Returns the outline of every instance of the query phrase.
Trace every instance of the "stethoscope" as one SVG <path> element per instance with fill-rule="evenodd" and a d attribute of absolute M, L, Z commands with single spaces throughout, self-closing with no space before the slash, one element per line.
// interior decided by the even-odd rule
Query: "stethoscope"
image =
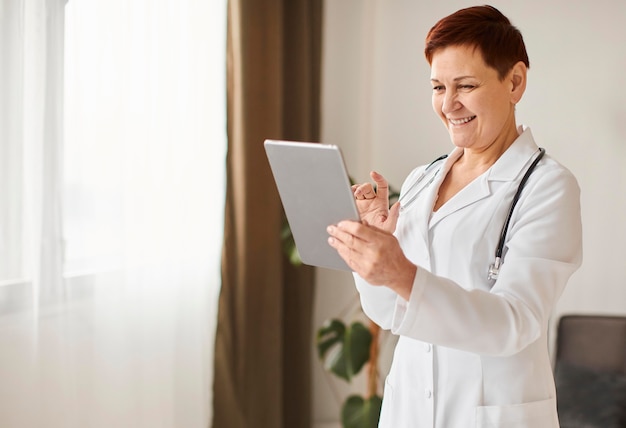
<path fill-rule="evenodd" d="M 514 196 L 506 219 L 501 231 L 499 241 L 495 253 L 495 262 L 489 266 L 488 273 L 488 280 L 496 280 L 499 275 L 500 267 L 502 263 L 502 257 L 506 236 L 511 218 L 515 207 L 521 195 L 523 189 L 528 179 L 538 163 L 545 154 L 545 149 L 539 148 L 539 152 L 525 173 Z M 442 168 L 438 168 L 431 177 L 421 188 L 414 193 L 408 201 L 402 202 L 407 197 L 404 195 L 410 195 L 413 191 L 424 179 L 430 171 L 432 166 L 447 158 L 449 155 L 444 155 L 437 158 L 426 167 L 421 174 L 407 190 L 400 199 L 401 211 L 407 208 L 416 200 L 420 193 L 432 183 Z"/>

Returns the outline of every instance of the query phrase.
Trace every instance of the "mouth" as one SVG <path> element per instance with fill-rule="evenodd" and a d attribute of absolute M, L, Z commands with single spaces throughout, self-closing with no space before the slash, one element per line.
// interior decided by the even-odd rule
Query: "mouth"
<path fill-rule="evenodd" d="M 450 123 L 455 126 L 458 126 L 463 125 L 472 121 L 477 117 L 475 115 L 473 116 L 457 119 L 448 118 L 449 123 Z"/>

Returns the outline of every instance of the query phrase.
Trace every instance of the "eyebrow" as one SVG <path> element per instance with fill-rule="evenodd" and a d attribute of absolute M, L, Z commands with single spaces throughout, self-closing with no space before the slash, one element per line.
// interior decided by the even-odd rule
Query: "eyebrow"
<path fill-rule="evenodd" d="M 467 75 L 463 76 L 460 76 L 453 79 L 454 82 L 457 82 L 461 80 L 467 79 L 471 79 L 475 78 L 475 76 Z M 438 79 L 434 78 L 430 78 L 431 82 L 434 82 L 441 83 Z"/>

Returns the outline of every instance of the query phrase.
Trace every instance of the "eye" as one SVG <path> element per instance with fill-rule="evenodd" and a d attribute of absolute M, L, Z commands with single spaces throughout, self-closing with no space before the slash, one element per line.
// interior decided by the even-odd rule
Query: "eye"
<path fill-rule="evenodd" d="M 462 90 L 471 90 L 475 88 L 476 87 L 475 85 L 467 84 L 462 84 L 464 85 L 459 85 L 458 88 Z"/>
<path fill-rule="evenodd" d="M 442 85 L 435 85 L 437 86 L 433 86 L 433 92 L 437 93 L 438 92 L 443 92 L 445 89 L 446 88 Z"/>

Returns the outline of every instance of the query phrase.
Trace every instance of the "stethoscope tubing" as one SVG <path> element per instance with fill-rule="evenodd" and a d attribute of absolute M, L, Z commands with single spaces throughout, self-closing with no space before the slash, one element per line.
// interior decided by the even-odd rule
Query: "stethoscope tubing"
<path fill-rule="evenodd" d="M 418 184 L 424 179 L 426 175 L 433 165 L 437 163 L 442 160 L 446 159 L 449 156 L 447 154 L 440 156 L 429 164 L 415 181 L 403 195 L 410 195 Z M 426 188 L 433 182 L 439 171 L 439 169 L 437 169 L 428 182 L 411 197 L 408 201 L 404 202 L 404 196 L 399 199 L 401 206 L 401 210 L 403 211 L 411 205 L 415 201 L 422 191 Z"/>
<path fill-rule="evenodd" d="M 499 274 L 499 269 L 502 262 L 502 256 L 505 244 L 506 237 L 511 219 L 515 208 L 519 200 L 524 187 L 530 176 L 539 162 L 545 154 L 545 148 L 538 148 L 539 153 L 532 162 L 522 178 L 513 199 L 507 216 L 502 228 L 498 244 L 495 253 L 495 262 L 489 267 L 488 274 L 488 279 L 493 280 L 497 279 Z M 424 178 L 433 165 L 442 160 L 446 159 L 449 155 L 442 155 L 430 163 L 424 170 L 417 180 L 406 190 L 405 195 L 411 194 L 415 188 Z M 420 189 L 404 204 L 400 197 L 401 210 L 403 210 L 414 202 L 422 191 L 431 184 L 438 173 L 440 169 L 437 169 L 429 181 Z"/>
<path fill-rule="evenodd" d="M 506 220 L 504 224 L 500 235 L 500 239 L 497 246 L 495 254 L 496 258 L 501 258 L 503 251 L 507 232 L 512 215 L 521 195 L 523 189 L 526 183 L 539 161 L 541 160 L 545 153 L 545 148 L 539 148 L 539 153 L 533 161 L 527 170 L 520 183 L 512 201 Z"/>
<path fill-rule="evenodd" d="M 521 195 L 523 189 L 528 179 L 539 162 L 545 154 L 545 149 L 539 147 L 539 153 L 535 158 L 524 175 L 513 198 L 509 211 L 501 232 L 499 241 L 496 250 L 494 263 L 489 267 L 487 276 L 488 280 L 497 280 L 499 275 L 500 267 L 502 263 L 502 255 L 509 226 L 515 207 Z"/>

